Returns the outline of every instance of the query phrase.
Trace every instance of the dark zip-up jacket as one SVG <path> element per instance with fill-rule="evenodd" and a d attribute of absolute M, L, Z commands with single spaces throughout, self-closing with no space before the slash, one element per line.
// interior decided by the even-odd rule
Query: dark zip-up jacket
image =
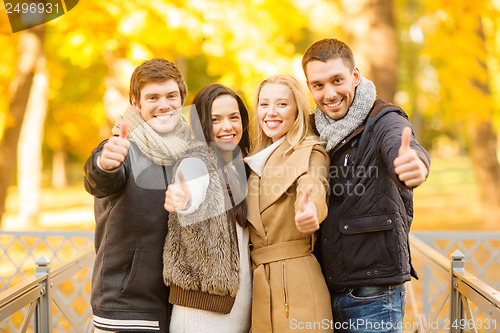
<path fill-rule="evenodd" d="M 370 114 L 361 126 L 330 151 L 330 193 L 327 218 L 321 225 L 317 241 L 316 254 L 321 265 L 330 290 L 338 290 L 360 286 L 379 286 L 400 284 L 417 276 L 411 264 L 411 260 L 408 236 L 413 217 L 413 190 L 398 180 L 393 162 L 398 155 L 403 128 L 411 125 L 405 112 L 401 109 L 381 100 L 376 100 Z M 425 149 L 420 146 L 413 137 L 410 145 L 429 169 L 430 159 Z"/>
<path fill-rule="evenodd" d="M 103 147 L 104 141 L 93 152 L 84 167 L 85 178 L 84 182 L 86 190 L 96 198 L 94 207 L 96 224 L 95 235 L 95 244 L 96 256 L 92 279 L 91 302 L 95 327 L 111 331 L 168 332 L 171 307 L 168 302 L 168 289 L 164 284 L 162 278 L 162 260 L 163 246 L 167 231 L 168 212 L 164 209 L 165 191 L 171 173 L 171 169 L 157 165 L 150 161 L 132 141 L 126 158 L 120 167 L 113 172 L 102 171 L 95 163 Z"/>

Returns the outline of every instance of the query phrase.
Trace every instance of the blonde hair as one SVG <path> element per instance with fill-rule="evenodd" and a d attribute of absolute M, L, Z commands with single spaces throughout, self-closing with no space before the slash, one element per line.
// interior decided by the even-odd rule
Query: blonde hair
<path fill-rule="evenodd" d="M 281 84 L 287 86 L 291 91 L 295 99 L 297 110 L 297 115 L 292 126 L 286 135 L 286 139 L 291 147 L 285 153 L 297 148 L 316 144 L 320 143 L 318 138 L 313 132 L 310 123 L 310 116 L 313 110 L 305 86 L 298 81 L 294 76 L 286 74 L 282 74 L 269 77 L 261 82 L 257 88 L 254 98 L 254 107 L 257 111 L 260 92 L 263 87 L 267 84 Z M 264 132 L 259 123 L 258 117 L 255 115 L 255 136 L 250 155 L 253 155 L 271 144 L 272 140 Z"/>

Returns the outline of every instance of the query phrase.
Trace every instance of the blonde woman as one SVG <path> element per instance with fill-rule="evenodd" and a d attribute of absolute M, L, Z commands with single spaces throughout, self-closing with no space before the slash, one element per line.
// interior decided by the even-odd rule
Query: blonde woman
<path fill-rule="evenodd" d="M 279 75 L 267 78 L 257 88 L 255 101 L 256 111 L 256 135 L 254 147 L 246 161 L 252 171 L 249 178 L 247 199 L 248 211 L 247 218 L 250 224 L 250 243 L 253 274 L 252 332 L 332 332 L 332 315 L 329 292 L 323 277 L 320 266 L 312 253 L 313 235 L 327 214 L 326 196 L 328 183 L 329 158 L 318 139 L 311 131 L 309 120 L 311 109 L 306 89 L 291 75 Z"/>

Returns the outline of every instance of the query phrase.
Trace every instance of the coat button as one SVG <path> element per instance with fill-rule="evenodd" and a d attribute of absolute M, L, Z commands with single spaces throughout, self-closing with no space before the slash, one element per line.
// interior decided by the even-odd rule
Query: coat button
<path fill-rule="evenodd" d="M 328 280 L 332 280 L 333 279 L 332 276 L 328 276 Z"/>
<path fill-rule="evenodd" d="M 370 274 L 371 276 L 371 272 L 370 272 L 365 273 L 369 276 Z"/>
<path fill-rule="evenodd" d="M 348 224 L 347 226 L 346 224 L 344 227 L 344 230 L 348 230 L 349 228 Z"/>
<path fill-rule="evenodd" d="M 326 238 L 324 238 L 323 241 L 325 243 L 329 240 Z"/>
<path fill-rule="evenodd" d="M 392 220 L 390 219 L 389 219 L 385 222 L 388 224 L 392 224 Z"/>

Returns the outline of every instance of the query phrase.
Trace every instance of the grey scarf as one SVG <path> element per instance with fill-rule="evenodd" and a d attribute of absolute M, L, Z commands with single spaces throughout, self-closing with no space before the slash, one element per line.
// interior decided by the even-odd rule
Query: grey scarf
<path fill-rule="evenodd" d="M 339 142 L 350 134 L 361 125 L 369 113 L 376 99 L 376 90 L 374 84 L 369 80 L 363 77 L 361 77 L 359 85 L 356 88 L 354 100 L 348 110 L 347 114 L 342 118 L 338 120 L 334 120 L 329 117 L 317 107 L 315 113 L 315 121 L 316 127 L 320 135 L 320 140 L 326 143 L 326 149 L 329 153 Z"/>
<path fill-rule="evenodd" d="M 128 139 L 136 144 L 143 153 L 153 162 L 158 165 L 173 165 L 183 157 L 187 151 L 191 136 L 191 132 L 186 119 L 182 115 L 177 126 L 170 132 L 162 135 L 157 132 L 145 121 L 137 110 L 133 106 L 129 106 L 121 117 L 116 123 L 112 130 L 113 135 L 120 135 L 120 124 L 125 121 L 128 125 Z"/>

